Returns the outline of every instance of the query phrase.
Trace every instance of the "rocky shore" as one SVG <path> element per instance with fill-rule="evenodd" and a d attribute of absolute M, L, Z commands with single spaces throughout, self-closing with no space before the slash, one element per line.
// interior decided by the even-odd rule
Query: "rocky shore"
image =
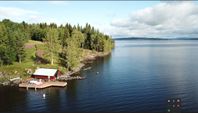
<path fill-rule="evenodd" d="M 73 70 L 71 71 L 69 71 L 66 73 L 57 78 L 58 81 L 62 81 L 75 80 L 81 80 L 86 78 L 87 77 L 78 76 L 74 76 L 74 74 L 75 74 L 81 70 L 85 65 L 86 63 L 90 63 L 89 62 L 97 59 L 97 57 L 102 57 L 106 56 L 110 54 L 110 52 L 102 53 L 104 52 L 98 52 L 94 53 L 90 53 L 81 59 L 81 64 Z M 22 82 L 23 81 L 25 80 L 21 79 L 23 78 L 17 77 L 10 79 L 6 78 L 6 75 L 1 72 L 0 73 L 0 77 L 5 77 L 6 80 L 2 82 L 0 82 L 0 85 L 6 86 L 4 85 L 16 86 Z"/>
<path fill-rule="evenodd" d="M 1 72 L 0 73 L 0 77 L 6 79 L 5 81 L 1 82 L 0 81 L 0 85 L 7 86 L 5 85 L 16 86 L 21 83 L 22 79 L 19 77 L 17 77 L 10 79 L 5 76 L 7 75 Z"/>
<path fill-rule="evenodd" d="M 64 74 L 57 78 L 57 80 L 62 81 L 75 80 L 73 79 L 80 80 L 84 79 L 87 77 L 77 76 L 71 76 L 73 75 L 81 70 L 85 65 L 87 63 L 91 61 L 95 60 L 99 57 L 104 57 L 110 54 L 110 52 L 102 53 L 104 52 L 98 52 L 96 53 L 87 55 L 82 59 L 81 60 L 82 63 L 75 69 L 72 71 L 70 71 Z"/>

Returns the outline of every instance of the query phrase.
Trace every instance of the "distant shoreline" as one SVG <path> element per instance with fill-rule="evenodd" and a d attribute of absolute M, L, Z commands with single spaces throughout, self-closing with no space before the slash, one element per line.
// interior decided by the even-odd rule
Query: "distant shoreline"
<path fill-rule="evenodd" d="M 128 38 L 115 38 L 112 40 L 198 40 L 198 38 L 153 38 L 139 37 L 130 37 Z"/>

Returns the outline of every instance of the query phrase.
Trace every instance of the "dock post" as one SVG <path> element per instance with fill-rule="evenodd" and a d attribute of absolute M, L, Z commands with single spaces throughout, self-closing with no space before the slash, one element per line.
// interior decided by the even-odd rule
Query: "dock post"
<path fill-rule="evenodd" d="M 26 88 L 28 91 L 28 86 Z"/>
<path fill-rule="evenodd" d="M 35 91 L 37 91 L 36 86 L 35 87 Z"/>

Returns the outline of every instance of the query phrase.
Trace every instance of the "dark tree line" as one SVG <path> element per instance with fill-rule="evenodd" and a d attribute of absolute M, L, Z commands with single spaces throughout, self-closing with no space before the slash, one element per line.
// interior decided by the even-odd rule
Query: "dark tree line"
<path fill-rule="evenodd" d="M 22 62 L 25 57 L 24 45 L 27 41 L 31 39 L 32 40 L 41 41 L 47 44 L 48 48 L 49 57 L 51 64 L 53 64 L 55 55 L 56 56 L 58 56 L 60 60 L 61 64 L 67 68 L 71 68 L 76 66 L 79 62 L 79 60 L 81 53 L 81 49 L 85 49 L 94 50 L 100 52 L 110 52 L 114 45 L 114 42 L 111 37 L 100 32 L 93 27 L 91 25 L 87 24 L 83 27 L 79 25 L 75 26 L 76 25 L 72 26 L 71 24 L 67 23 L 68 24 L 58 26 L 54 23 L 49 24 L 49 25 L 45 23 L 33 24 L 28 24 L 24 22 L 19 23 L 13 22 L 7 19 L 5 19 L 0 22 L 0 64 L 2 65 L 11 64 L 16 61 L 18 62 Z"/>
<path fill-rule="evenodd" d="M 26 27 L 27 27 L 24 23 L 18 24 L 20 23 L 15 23 L 7 19 L 5 19 L 1 22 L 0 23 L 0 65 L 8 64 L 12 64 L 15 61 L 17 61 L 21 63 L 22 61 L 25 56 L 24 52 L 24 46 L 25 42 L 29 39 L 25 38 L 28 37 L 28 33 L 26 31 Z"/>

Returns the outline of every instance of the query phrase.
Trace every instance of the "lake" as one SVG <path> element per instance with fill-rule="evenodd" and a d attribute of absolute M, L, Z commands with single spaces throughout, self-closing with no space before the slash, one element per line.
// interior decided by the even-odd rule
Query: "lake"
<path fill-rule="evenodd" d="M 88 64 L 87 67 L 91 66 L 91 70 L 82 70 L 80 73 L 81 76 L 86 76 L 86 79 L 69 81 L 67 87 L 63 88 L 58 88 L 54 87 L 36 91 L 10 87 L 0 87 L 0 112 L 14 111 L 17 112 L 21 111 L 26 112 L 67 112 L 65 111 L 74 112 L 104 112 L 108 111 L 115 112 L 166 112 L 170 107 L 167 101 L 169 99 L 181 99 L 180 108 L 178 109 L 182 112 L 198 112 L 198 41 L 194 40 L 115 40 L 116 45 L 111 55 L 104 58 L 99 58 L 91 64 Z M 42 96 L 45 92 L 46 97 L 44 100 Z"/>

